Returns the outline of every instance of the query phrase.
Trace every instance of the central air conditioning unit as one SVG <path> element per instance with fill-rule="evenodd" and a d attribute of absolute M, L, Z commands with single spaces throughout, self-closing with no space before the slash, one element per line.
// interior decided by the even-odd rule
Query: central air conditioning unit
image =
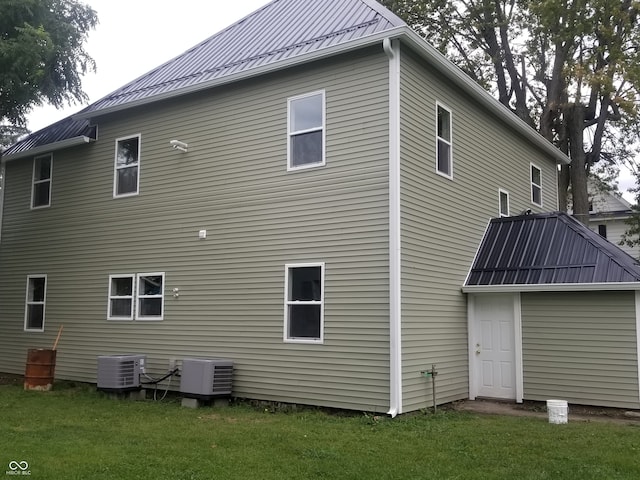
<path fill-rule="evenodd" d="M 119 393 L 138 390 L 141 388 L 140 377 L 144 370 L 146 355 L 140 354 L 123 354 L 121 355 L 114 355 L 98 356 L 97 383 L 97 389 L 109 392 Z"/>
<path fill-rule="evenodd" d="M 230 396 L 232 391 L 233 362 L 230 360 L 215 358 L 210 359 L 200 358 L 186 358 L 182 360 L 181 374 L 180 391 L 185 397 L 203 400 L 209 400 L 215 397 L 222 396 Z"/>

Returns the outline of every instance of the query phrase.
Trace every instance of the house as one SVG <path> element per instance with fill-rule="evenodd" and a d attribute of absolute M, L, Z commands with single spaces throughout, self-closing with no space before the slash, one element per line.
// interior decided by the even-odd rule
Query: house
<path fill-rule="evenodd" d="M 626 245 L 620 245 L 623 235 L 629 228 L 626 222 L 633 214 L 633 210 L 631 204 L 622 197 L 611 192 L 595 188 L 592 183 L 590 186 L 590 198 L 589 227 L 611 242 L 620 246 L 620 248 L 635 258 L 640 258 L 640 246 L 630 247 Z"/>
<path fill-rule="evenodd" d="M 556 165 L 569 160 L 455 67 L 396 16 L 372 0 L 276 0 L 69 118 L 33 134 L 5 151 L 2 160 L 5 181 L 0 240 L 0 371 L 22 373 L 27 348 L 50 347 L 61 324 L 65 330 L 58 347 L 57 377 L 94 382 L 98 354 L 145 353 L 150 374 L 164 373 L 171 358 L 219 357 L 234 360 L 233 396 L 395 414 L 431 406 L 431 383 L 422 372 L 437 366 L 437 404 L 469 397 L 475 374 L 470 374 L 467 292 L 476 286 L 465 282 L 490 220 L 530 210 L 535 214 L 557 209 Z"/>

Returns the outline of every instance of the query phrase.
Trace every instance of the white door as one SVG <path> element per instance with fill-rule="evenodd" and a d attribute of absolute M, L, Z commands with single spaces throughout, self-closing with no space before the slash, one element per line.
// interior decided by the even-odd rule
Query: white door
<path fill-rule="evenodd" d="M 474 296 L 474 338 L 471 344 L 474 367 L 471 371 L 475 373 L 474 379 L 478 396 L 507 399 L 516 399 L 516 367 L 514 305 L 514 296 L 510 294 L 483 294 Z"/>

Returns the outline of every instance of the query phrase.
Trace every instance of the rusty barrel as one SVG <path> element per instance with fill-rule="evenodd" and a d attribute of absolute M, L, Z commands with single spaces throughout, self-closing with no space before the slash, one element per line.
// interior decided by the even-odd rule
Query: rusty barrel
<path fill-rule="evenodd" d="M 24 390 L 36 390 L 47 391 L 51 390 L 53 384 L 56 360 L 56 350 L 48 349 L 29 349 L 27 359 L 24 381 Z"/>

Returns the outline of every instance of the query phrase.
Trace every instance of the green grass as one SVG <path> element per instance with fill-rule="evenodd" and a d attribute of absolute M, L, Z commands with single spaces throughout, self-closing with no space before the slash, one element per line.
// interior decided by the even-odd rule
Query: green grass
<path fill-rule="evenodd" d="M 363 414 L 351 416 L 337 415 L 309 409 L 283 413 L 241 405 L 222 408 L 182 409 L 178 400 L 134 402 L 110 399 L 88 387 L 57 386 L 53 392 L 24 392 L 18 386 L 0 386 L 0 477 L 4 476 L 10 461 L 28 461 L 32 479 L 225 479 L 524 479 L 640 479 L 640 427 L 632 425 L 570 422 L 566 425 L 551 425 L 539 418 L 486 416 L 453 411 L 404 416 L 393 419 Z"/>

